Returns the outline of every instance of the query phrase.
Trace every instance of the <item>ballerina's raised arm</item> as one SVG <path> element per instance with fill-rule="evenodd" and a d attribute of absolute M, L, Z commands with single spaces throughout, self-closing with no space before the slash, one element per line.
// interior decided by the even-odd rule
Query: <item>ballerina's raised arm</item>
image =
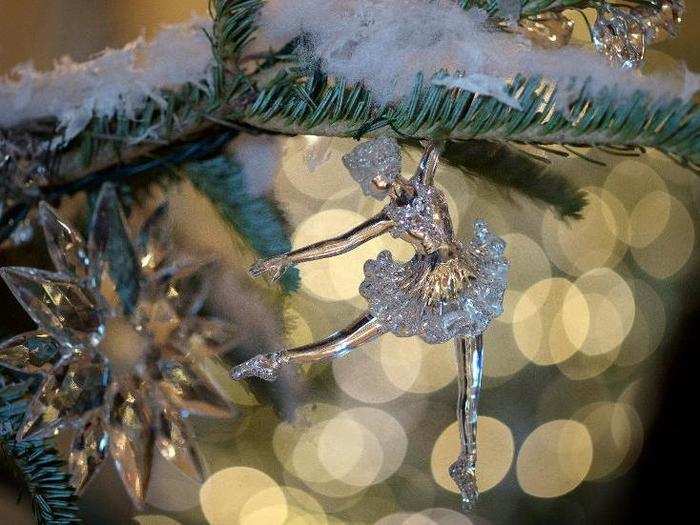
<path fill-rule="evenodd" d="M 336 256 L 345 253 L 370 240 L 381 235 L 389 230 L 394 223 L 382 212 L 343 234 L 333 238 L 315 243 L 299 249 L 265 260 L 258 261 L 250 268 L 249 272 L 252 277 L 264 277 L 271 281 L 278 280 L 287 268 L 301 263 Z"/>

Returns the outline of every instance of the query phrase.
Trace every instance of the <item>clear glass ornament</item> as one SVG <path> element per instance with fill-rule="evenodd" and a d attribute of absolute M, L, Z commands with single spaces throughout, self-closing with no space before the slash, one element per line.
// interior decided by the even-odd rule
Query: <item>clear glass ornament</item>
<path fill-rule="evenodd" d="M 636 12 L 624 8 L 605 4 L 599 7 L 597 11 L 597 17 L 592 29 L 593 42 L 597 50 L 605 56 L 611 64 L 624 69 L 634 69 L 639 67 L 643 61 L 646 49 L 646 31 L 643 18 Z"/>
<path fill-rule="evenodd" d="M 522 19 L 519 23 L 519 32 L 525 35 L 538 46 L 546 48 L 558 48 L 566 46 L 570 42 L 574 27 L 574 22 L 561 13 L 546 12 L 535 16 Z"/>
<path fill-rule="evenodd" d="M 276 379 L 280 369 L 286 365 L 312 363 L 340 357 L 370 341 L 390 332 L 400 337 L 417 336 L 431 344 L 455 340 L 459 372 L 459 394 L 457 414 L 462 444 L 459 457 L 449 471 L 460 490 L 465 508 L 472 508 L 478 496 L 475 474 L 477 403 L 481 388 L 483 342 L 482 334 L 494 318 L 501 314 L 507 279 L 508 263 L 504 256 L 505 242 L 489 231 L 483 220 L 475 221 L 473 238 L 464 244 L 456 238 L 445 196 L 434 184 L 434 176 L 443 146 L 440 142 L 427 142 L 425 151 L 414 176 L 408 181 L 401 176 L 400 148 L 394 139 L 382 138 L 362 143 L 342 159 L 346 167 L 368 196 L 390 200 L 380 213 L 344 234 L 256 264 L 251 268 L 251 275 L 278 279 L 289 266 L 346 252 L 384 233 L 408 242 L 415 250 L 415 256 L 407 262 L 396 261 L 388 250 L 381 252 L 376 259 L 367 261 L 364 267 L 365 279 L 360 286 L 360 293 L 367 301 L 368 309 L 349 326 L 319 341 L 302 346 L 257 356 L 233 368 L 230 375 L 236 380 L 254 376 L 270 381 Z"/>
<path fill-rule="evenodd" d="M 4 268 L 0 271 L 7 285 L 38 326 L 36 331 L 14 337 L 0 345 L 0 366 L 42 375 L 42 383 L 28 408 L 17 439 L 51 436 L 65 427 L 76 430 L 67 465 L 78 493 L 92 478 L 110 454 L 129 494 L 137 506 L 143 506 L 155 449 L 189 477 L 204 481 L 204 463 L 192 439 L 189 415 L 223 418 L 232 416 L 236 411 L 211 376 L 204 362 L 228 350 L 232 335 L 222 321 L 197 317 L 206 283 L 203 273 L 210 263 L 178 258 L 171 249 L 166 206 L 159 208 L 132 240 L 114 188 L 108 184 L 100 192 L 90 224 L 87 243 L 78 231 L 43 202 L 38 215 L 56 272 L 27 268 Z"/>
<path fill-rule="evenodd" d="M 680 25 L 682 23 L 686 7 L 684 0 L 666 0 L 661 4 L 660 8 L 650 7 L 639 7 L 634 10 L 643 22 L 647 44 L 657 43 L 678 36 Z"/>

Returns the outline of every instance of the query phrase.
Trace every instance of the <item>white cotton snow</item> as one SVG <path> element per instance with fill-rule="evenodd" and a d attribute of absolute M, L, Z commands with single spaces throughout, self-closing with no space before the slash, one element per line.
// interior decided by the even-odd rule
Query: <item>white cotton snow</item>
<path fill-rule="evenodd" d="M 83 130 L 93 115 L 110 117 L 123 110 L 130 116 L 150 98 L 162 103 L 161 90 L 180 86 L 188 82 L 199 83 L 209 80 L 212 61 L 211 46 L 203 30 L 211 27 L 211 21 L 201 18 L 194 18 L 188 22 L 164 27 L 153 40 L 147 41 L 142 37 L 120 49 L 106 50 L 88 62 L 76 63 L 66 56 L 57 62 L 53 70 L 46 72 L 37 71 L 31 64 L 18 65 L 8 76 L 0 79 L 0 127 L 12 127 L 29 120 L 55 118 L 63 132 L 63 140 L 67 142 Z"/>
<path fill-rule="evenodd" d="M 518 74 L 540 75 L 559 84 L 559 103 L 563 103 L 589 79 L 588 87 L 594 91 L 606 86 L 614 86 L 624 95 L 640 89 L 668 97 L 670 84 L 656 77 L 642 77 L 639 73 L 613 69 L 604 58 L 590 49 L 572 45 L 552 50 L 536 47 L 525 37 L 489 28 L 486 11 L 478 9 L 464 10 L 452 0 L 267 0 L 259 15 L 259 30 L 250 52 L 262 51 L 282 46 L 303 32 L 307 37 L 307 43 L 299 49 L 305 61 L 311 64 L 320 61 L 321 66 L 329 75 L 343 78 L 352 83 L 363 83 L 380 104 L 394 101 L 409 94 L 418 72 L 428 79 L 441 72 L 449 74 L 435 77 L 438 82 L 474 90 L 513 105 L 515 101 L 509 98 L 503 87 Z M 673 93 L 683 95 L 682 86 L 671 86 Z M 578 84 L 571 85 L 572 78 L 578 79 Z"/>
<path fill-rule="evenodd" d="M 246 133 L 241 133 L 231 142 L 227 148 L 234 160 L 241 166 L 246 182 L 246 189 L 251 196 L 258 197 L 269 191 L 279 168 L 283 151 L 281 138 L 271 135 L 254 135 Z"/>
<path fill-rule="evenodd" d="M 463 76 L 457 76 L 449 75 L 441 78 L 437 78 L 432 81 L 433 84 L 445 86 L 449 88 L 456 88 L 483 95 L 490 96 L 518 110 L 522 110 L 521 104 L 518 99 L 510 95 L 507 90 L 507 84 L 503 82 L 494 81 L 494 78 L 488 75 L 477 73 L 473 73 Z"/>

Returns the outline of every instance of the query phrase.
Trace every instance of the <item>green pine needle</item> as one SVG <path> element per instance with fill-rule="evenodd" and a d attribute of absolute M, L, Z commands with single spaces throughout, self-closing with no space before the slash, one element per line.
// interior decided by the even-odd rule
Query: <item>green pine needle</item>
<path fill-rule="evenodd" d="M 274 201 L 266 196 L 254 197 L 248 194 L 245 182 L 245 175 L 239 166 L 224 155 L 209 160 L 185 165 L 185 172 L 196 188 L 210 199 L 224 219 L 245 239 L 252 249 L 265 259 L 291 250 L 291 242 L 287 233 L 287 226 L 282 212 Z M 299 285 L 299 275 L 297 269 L 291 267 L 279 281 L 284 291 L 289 293 L 297 290 Z"/>
<path fill-rule="evenodd" d="M 562 219 L 580 219 L 587 203 L 585 193 L 577 188 L 566 178 L 543 161 L 537 160 L 514 147 L 503 144 L 484 141 L 449 142 L 443 153 L 443 158 L 446 163 L 455 167 L 467 175 L 481 177 L 509 191 L 516 191 L 538 203 L 552 208 Z"/>
<path fill-rule="evenodd" d="M 20 493 L 28 495 L 31 499 L 34 516 L 39 525 L 61 525 L 81 523 L 74 493 L 64 464 L 48 441 L 37 440 L 15 441 L 15 433 L 20 425 L 26 411 L 28 395 L 31 393 L 34 381 L 30 379 L 11 381 L 9 375 L 0 368 L 0 471 L 6 472 L 16 480 Z"/>

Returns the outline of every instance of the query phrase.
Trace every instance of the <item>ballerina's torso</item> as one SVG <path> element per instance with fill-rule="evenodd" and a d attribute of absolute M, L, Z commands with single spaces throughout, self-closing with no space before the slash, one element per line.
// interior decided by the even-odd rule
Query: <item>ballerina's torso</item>
<path fill-rule="evenodd" d="M 386 206 L 384 211 L 395 224 L 391 232 L 394 237 L 399 238 L 411 244 L 418 255 L 428 255 L 438 252 L 444 259 L 455 257 L 459 250 L 459 246 L 455 239 L 452 223 L 444 194 L 440 190 L 413 180 L 406 183 L 401 194 L 392 196 L 392 201 Z"/>

